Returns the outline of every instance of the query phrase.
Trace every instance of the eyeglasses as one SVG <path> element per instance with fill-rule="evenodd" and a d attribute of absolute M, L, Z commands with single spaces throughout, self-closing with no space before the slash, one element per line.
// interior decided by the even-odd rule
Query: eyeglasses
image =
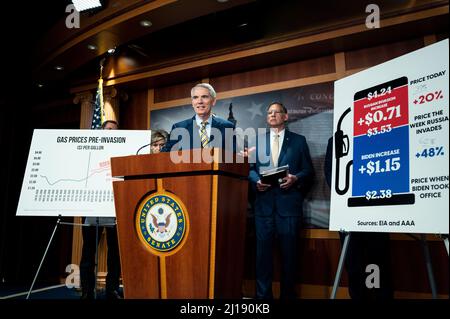
<path fill-rule="evenodd" d="M 282 114 L 286 113 L 282 111 L 277 111 L 273 110 L 271 111 L 267 111 L 267 115 L 271 115 L 272 113 L 276 115 L 278 114 Z"/>

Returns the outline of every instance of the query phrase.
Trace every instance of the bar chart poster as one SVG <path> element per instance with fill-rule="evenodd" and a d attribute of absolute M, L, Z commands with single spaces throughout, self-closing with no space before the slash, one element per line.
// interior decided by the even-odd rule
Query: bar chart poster
<path fill-rule="evenodd" d="M 448 40 L 444 40 L 342 79 L 335 82 L 334 119 L 334 138 L 330 218 L 330 230 L 385 232 L 448 234 L 449 222 L 449 90 L 448 62 L 449 58 Z"/>
<path fill-rule="evenodd" d="M 33 135 L 16 215 L 21 216 L 84 216 L 115 217 L 115 212 L 110 161 L 110 157 L 134 155 L 142 148 L 149 152 L 149 148 L 144 146 L 150 144 L 151 132 L 143 130 L 42 130 L 35 129 Z M 146 153 L 141 149 L 138 154 Z"/>

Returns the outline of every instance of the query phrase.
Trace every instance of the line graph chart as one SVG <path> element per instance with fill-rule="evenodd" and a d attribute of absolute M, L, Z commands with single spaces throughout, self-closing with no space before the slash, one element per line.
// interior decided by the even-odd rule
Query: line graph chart
<path fill-rule="evenodd" d="M 110 157 L 134 155 L 139 147 L 149 141 L 150 131 L 75 130 L 35 130 L 25 171 L 21 194 L 17 211 L 17 215 L 50 215 L 77 216 L 99 216 L 104 217 L 115 216 Z M 106 136 L 115 138 L 101 138 Z M 114 144 L 110 141 L 119 141 Z"/>

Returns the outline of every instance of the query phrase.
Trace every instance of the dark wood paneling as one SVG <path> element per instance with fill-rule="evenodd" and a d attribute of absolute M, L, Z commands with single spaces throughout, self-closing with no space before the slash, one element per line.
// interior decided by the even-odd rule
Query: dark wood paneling
<path fill-rule="evenodd" d="M 403 241 L 391 240 L 392 277 L 395 290 L 400 291 L 406 291 L 426 293 L 431 293 L 423 251 L 420 242 L 416 240 Z M 432 265 L 438 294 L 449 294 L 449 261 L 443 241 L 428 241 L 428 245 L 430 250 L 431 263 Z"/>
<path fill-rule="evenodd" d="M 73 99 L 67 100 L 59 100 L 40 105 L 33 108 L 31 115 L 34 124 L 34 128 L 38 128 L 73 129 L 78 129 L 80 121 L 80 109 L 79 105 L 73 104 Z"/>
<path fill-rule="evenodd" d="M 339 239 L 321 239 L 299 238 L 298 258 L 296 284 L 306 284 L 332 286 L 334 281 L 335 272 L 336 272 L 341 249 L 341 245 Z M 255 257 L 256 241 L 254 230 L 254 218 L 248 220 L 246 244 L 246 249 L 245 280 L 255 280 Z M 281 277 L 281 254 L 278 242 L 275 239 L 274 248 L 274 271 L 273 282 L 279 282 Z M 347 275 L 344 269 L 341 279 L 341 286 L 348 286 Z M 245 296 L 251 297 L 244 290 Z"/>
<path fill-rule="evenodd" d="M 167 101 L 190 97 L 191 88 L 201 81 L 185 83 L 166 87 L 159 88 L 155 88 L 154 103 L 164 102 Z"/>
<path fill-rule="evenodd" d="M 449 33 L 447 32 L 443 33 L 440 33 L 436 35 L 437 41 L 442 41 L 440 40 L 448 39 L 449 37 Z"/>
<path fill-rule="evenodd" d="M 341 249 L 340 241 L 337 239 L 309 239 L 303 238 L 300 239 L 299 256 L 299 262 L 298 283 L 309 284 L 332 286 L 334 281 Z M 345 273 L 341 281 L 341 285 L 347 285 L 347 280 Z M 279 267 L 278 272 L 281 270 Z M 278 278 L 280 278 L 278 273 Z"/>
<path fill-rule="evenodd" d="M 285 81 L 323 74 L 334 73 L 335 69 L 334 56 L 327 56 L 318 58 L 306 60 L 272 67 L 218 77 L 210 79 L 210 82 L 218 92 L 244 88 L 249 87 Z"/>
<path fill-rule="evenodd" d="M 339 239 L 327 239 L 301 238 L 298 254 L 299 258 L 299 263 L 297 277 L 297 285 L 305 284 L 328 287 L 333 285 L 341 250 L 341 244 Z M 422 249 L 419 241 L 409 240 L 399 240 L 391 239 L 390 243 L 391 267 L 392 282 L 394 291 L 401 292 L 431 293 Z M 438 294 L 449 294 L 449 259 L 442 241 L 428 241 L 433 268 Z M 254 220 L 250 218 L 247 223 L 245 278 L 247 282 L 255 281 L 255 249 Z M 274 282 L 279 282 L 281 268 L 279 247 L 275 244 L 274 259 Z M 340 287 L 348 287 L 348 276 L 344 267 L 341 279 Z M 254 290 L 244 286 L 244 296 L 253 298 Z"/>
<path fill-rule="evenodd" d="M 136 60 L 143 62 L 129 64 L 125 70 L 119 69 L 108 79 L 116 84 L 134 81 L 150 80 L 156 86 L 162 86 L 160 75 L 167 81 L 165 85 L 180 83 L 180 76 L 184 76 L 184 81 L 191 81 L 199 78 L 199 73 L 204 73 L 206 77 L 227 75 L 233 67 L 237 73 L 263 67 L 292 62 L 298 59 L 306 59 L 329 54 L 335 50 L 342 51 L 350 48 L 357 49 L 410 38 L 413 29 L 415 36 L 426 35 L 442 31 L 449 24 L 441 21 L 448 18 L 448 10 L 445 6 L 445 1 L 439 1 L 410 5 L 401 4 L 393 8 L 390 4 L 382 5 L 383 27 L 376 30 L 370 29 L 362 29 L 367 15 L 364 11 L 365 5 L 360 3 L 356 6 L 329 5 L 323 1 L 324 10 L 319 10 L 320 14 L 307 14 L 307 7 L 301 8 L 295 19 L 286 20 L 286 12 L 281 13 L 278 9 L 286 7 L 290 16 L 294 13 L 293 8 L 276 4 L 271 10 L 265 12 L 266 19 L 262 19 L 255 10 L 249 10 L 245 15 L 252 16 L 262 24 L 261 36 L 256 41 L 247 41 L 238 44 L 229 36 L 233 34 L 231 27 L 223 33 L 213 32 L 214 25 L 218 23 L 216 18 L 213 23 L 203 23 L 209 26 L 205 32 L 211 32 L 211 36 L 206 38 L 218 38 L 202 46 L 192 45 L 190 27 L 193 31 L 199 28 L 197 24 L 185 24 L 177 26 L 179 32 L 171 32 L 166 37 L 146 38 L 137 43 L 146 50 L 147 57 L 135 53 Z M 302 43 L 293 44 L 278 50 L 270 46 L 276 43 L 281 43 L 302 38 L 306 40 Z M 80 77 L 80 81 L 73 81 L 73 87 L 96 82 L 93 78 L 89 81 Z M 169 41 L 169 46 L 153 45 L 165 39 L 179 39 L 179 41 Z M 214 57 L 220 57 L 200 67 L 199 61 Z M 235 52 L 247 51 L 244 55 L 229 56 Z M 318 35 L 311 44 L 309 37 L 312 35 Z M 74 88 L 74 92 L 87 89 L 83 87 Z M 337 7 L 336 11 L 330 11 L 331 7 Z M 106 80 L 105 85 L 114 84 Z M 182 75 L 174 74 L 181 70 Z M 289 27 L 279 29 L 281 25 Z M 299 18 L 305 14 L 305 19 Z M 254 60 L 259 60 L 256 66 Z M 282 21 L 288 23 L 276 23 Z M 192 66 L 197 64 L 199 68 Z M 412 13 L 409 15 L 398 15 Z M 314 48 L 310 47 L 314 43 Z"/>
<path fill-rule="evenodd" d="M 421 48 L 424 46 L 423 38 L 417 38 L 415 39 L 389 44 L 347 52 L 345 54 L 346 68 L 347 70 L 354 69 L 364 68 L 373 66 L 387 61 L 397 57 L 403 55 Z"/>
<path fill-rule="evenodd" d="M 144 130 L 148 129 L 147 124 L 147 119 L 148 115 L 147 110 L 148 96 L 148 92 L 147 88 L 142 90 L 128 92 L 129 97 L 128 101 L 122 103 L 120 107 L 120 116 L 119 120 L 121 129 L 125 129 Z"/>

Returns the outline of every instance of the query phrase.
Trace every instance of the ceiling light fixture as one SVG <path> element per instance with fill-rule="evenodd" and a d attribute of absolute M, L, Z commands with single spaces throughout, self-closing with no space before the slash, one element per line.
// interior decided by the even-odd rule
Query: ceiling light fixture
<path fill-rule="evenodd" d="M 102 5 L 100 2 L 100 0 L 72 0 L 72 2 L 74 5 L 76 10 L 79 12 L 95 8 L 103 6 Z"/>
<path fill-rule="evenodd" d="M 54 67 L 56 69 L 54 70 L 61 71 L 65 69 L 63 68 L 65 67 L 58 65 Z"/>
<path fill-rule="evenodd" d="M 115 53 L 116 49 L 115 47 L 113 48 L 111 48 L 107 50 L 107 53 L 111 55 Z"/>
<path fill-rule="evenodd" d="M 141 22 L 140 20 L 140 24 L 142 27 L 146 27 L 147 28 L 152 26 L 152 22 L 148 20 L 142 20 Z"/>
<path fill-rule="evenodd" d="M 87 47 L 89 50 L 96 50 L 97 48 L 97 46 L 90 44 L 88 44 Z"/>

